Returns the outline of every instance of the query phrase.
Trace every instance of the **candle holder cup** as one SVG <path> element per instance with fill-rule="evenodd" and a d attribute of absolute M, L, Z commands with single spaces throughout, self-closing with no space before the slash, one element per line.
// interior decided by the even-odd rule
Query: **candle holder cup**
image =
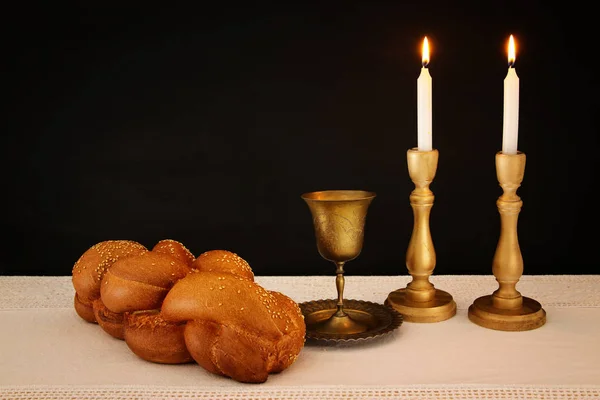
<path fill-rule="evenodd" d="M 523 203 L 520 197 L 516 193 L 522 182 L 524 175 L 526 157 L 524 153 L 508 154 L 499 151 L 496 155 L 496 168 L 498 181 L 503 190 L 503 194 L 497 199 L 497 206 L 501 220 L 501 229 L 499 239 L 493 260 L 492 271 L 499 284 L 499 288 L 491 294 L 476 299 L 468 310 L 468 318 L 476 324 L 486 328 L 505 331 L 523 331 L 535 329 L 545 324 L 546 320 L 546 313 L 539 302 L 530 298 L 522 296 L 516 289 L 516 285 L 523 273 L 523 260 L 518 241 L 517 228 L 518 217 Z"/>
<path fill-rule="evenodd" d="M 430 213 L 435 198 L 429 187 L 436 174 L 439 155 L 438 150 L 422 151 L 414 148 L 407 151 L 407 158 L 409 175 L 416 187 L 410 195 L 410 203 L 413 210 L 414 220 L 413 229 L 406 256 L 406 264 L 412 280 L 406 287 L 391 292 L 386 299 L 385 304 L 397 310 L 407 322 L 421 322 L 426 323 L 444 321 L 456 315 L 456 303 L 448 292 L 436 288 L 428 279 L 434 270 L 436 263 L 436 256 L 431 236 L 429 224 Z"/>

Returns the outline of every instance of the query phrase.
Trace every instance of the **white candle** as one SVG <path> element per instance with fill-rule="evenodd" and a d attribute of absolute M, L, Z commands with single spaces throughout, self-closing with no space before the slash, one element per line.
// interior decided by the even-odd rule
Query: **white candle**
<path fill-rule="evenodd" d="M 422 59 L 422 69 L 417 81 L 417 99 L 418 117 L 417 121 L 418 137 L 418 151 L 432 151 L 432 79 L 429 73 L 427 66 L 429 62 L 429 47 L 427 37 L 425 37 L 423 42 Z"/>
<path fill-rule="evenodd" d="M 504 81 L 504 99 L 503 122 L 503 130 L 502 153 L 512 155 L 517 154 L 519 110 L 519 79 L 516 73 L 514 66 L 516 55 L 514 40 L 512 34 L 509 39 L 508 58 L 509 66 L 507 75 Z"/>

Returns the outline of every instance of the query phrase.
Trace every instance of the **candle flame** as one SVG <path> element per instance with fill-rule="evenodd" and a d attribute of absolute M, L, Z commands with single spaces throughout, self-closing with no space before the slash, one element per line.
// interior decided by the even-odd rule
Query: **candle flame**
<path fill-rule="evenodd" d="M 424 68 L 428 65 L 430 56 L 429 46 L 427 37 L 424 37 L 422 49 L 422 64 Z"/>
<path fill-rule="evenodd" d="M 510 35 L 508 47 L 508 62 L 510 68 L 514 65 L 516 57 L 516 50 L 513 35 Z"/>

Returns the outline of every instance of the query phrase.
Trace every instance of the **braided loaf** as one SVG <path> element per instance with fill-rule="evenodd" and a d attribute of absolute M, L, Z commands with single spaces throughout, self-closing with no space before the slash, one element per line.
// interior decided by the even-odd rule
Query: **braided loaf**
<path fill-rule="evenodd" d="M 266 290 L 250 280 L 225 272 L 193 272 L 176 283 L 164 299 L 161 314 L 165 320 L 176 322 L 186 321 L 184 336 L 187 349 L 196 362 L 210 372 L 230 377 L 238 381 L 259 383 L 267 380 L 269 374 L 283 371 L 295 361 L 304 345 L 305 337 L 305 326 L 302 314 L 297 304 L 288 297 L 278 292 Z"/>
<path fill-rule="evenodd" d="M 247 261 L 228 250 L 210 250 L 196 257 L 180 242 L 167 239 L 159 242 L 150 250 L 135 241 L 108 241 L 94 246 L 79 259 L 73 270 L 73 283 L 76 289 L 75 308 L 78 314 L 88 322 L 96 322 L 113 337 L 124 340 L 132 352 L 147 361 L 169 364 L 195 362 L 210 372 L 242 382 L 265 382 L 270 374 L 283 371 L 295 361 L 304 345 L 306 328 L 298 305 L 282 293 L 266 290 L 254 282 L 254 275 Z M 84 272 L 88 268 L 98 271 L 91 280 Z"/>

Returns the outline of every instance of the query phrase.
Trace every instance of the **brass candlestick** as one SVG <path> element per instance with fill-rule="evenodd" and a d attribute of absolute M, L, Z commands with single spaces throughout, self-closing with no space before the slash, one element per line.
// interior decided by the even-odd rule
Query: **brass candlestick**
<path fill-rule="evenodd" d="M 524 175 L 526 156 L 521 151 L 514 155 L 510 155 L 500 152 L 496 153 L 496 163 L 497 177 L 504 193 L 497 199 L 497 205 L 501 220 L 501 228 L 500 235 L 493 261 L 492 271 L 500 286 L 493 294 L 477 298 L 468 310 L 468 316 L 471 321 L 481 326 L 492 329 L 507 331 L 521 331 L 532 330 L 545 324 L 546 314 L 540 303 L 530 298 L 524 297 L 516 290 L 516 285 L 523 273 L 523 260 L 518 242 L 517 227 L 518 218 L 522 205 L 522 201 L 516 193 L 523 179 Z"/>
<path fill-rule="evenodd" d="M 456 304 L 449 293 L 435 288 L 429 279 L 436 265 L 436 257 L 429 226 L 429 219 L 434 200 L 434 196 L 429 186 L 435 176 L 437 168 L 439 154 L 436 149 L 429 151 L 420 151 L 411 148 L 407 153 L 409 176 L 416 186 L 410 196 L 410 203 L 413 210 L 414 219 L 413 230 L 406 256 L 406 265 L 413 279 L 405 288 L 396 290 L 390 293 L 385 302 L 403 315 L 405 321 L 412 322 L 439 322 L 450 318 L 456 314 Z"/>

